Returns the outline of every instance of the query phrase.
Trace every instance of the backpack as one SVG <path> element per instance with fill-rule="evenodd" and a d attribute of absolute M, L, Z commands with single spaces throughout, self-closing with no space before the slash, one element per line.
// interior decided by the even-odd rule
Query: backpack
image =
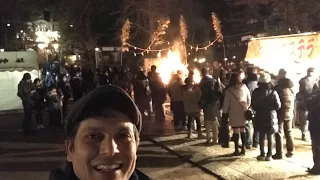
<path fill-rule="evenodd" d="M 215 90 L 215 86 L 214 88 L 215 84 L 214 79 L 210 79 L 210 83 L 208 79 L 206 82 L 204 82 L 202 90 L 202 99 L 203 99 L 207 102 L 209 103 L 217 101 L 219 98 L 216 93 Z"/>

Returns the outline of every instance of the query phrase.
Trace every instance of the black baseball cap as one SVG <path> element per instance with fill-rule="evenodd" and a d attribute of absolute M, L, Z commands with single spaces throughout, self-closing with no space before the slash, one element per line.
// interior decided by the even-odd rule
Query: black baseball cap
<path fill-rule="evenodd" d="M 65 133 L 66 137 L 70 137 L 74 131 L 77 124 L 84 120 L 84 114 L 87 113 L 86 111 L 91 109 L 100 110 L 107 108 L 120 112 L 128 116 L 130 120 L 136 127 L 139 133 L 141 130 L 142 118 L 139 110 L 130 96 L 122 89 L 116 86 L 110 85 L 105 85 L 97 88 L 83 97 L 74 104 L 66 120 L 65 127 Z"/>

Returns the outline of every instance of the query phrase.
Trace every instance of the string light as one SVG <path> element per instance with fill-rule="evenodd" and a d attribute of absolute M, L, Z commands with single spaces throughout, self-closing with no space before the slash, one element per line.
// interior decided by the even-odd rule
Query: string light
<path fill-rule="evenodd" d="M 149 51 L 154 52 L 158 52 L 157 54 L 161 56 L 161 51 L 174 50 L 175 50 L 175 46 L 173 45 L 170 47 L 169 47 L 162 49 L 151 49 L 151 46 L 153 43 L 147 47 L 147 49 L 136 47 L 138 46 L 134 46 L 128 43 L 126 44 L 136 50 L 140 50 L 142 52 L 138 53 L 134 52 L 134 55 L 137 56 L 137 54 L 142 54 L 140 55 L 144 56 L 145 52 L 149 54 Z M 215 46 L 219 47 L 219 45 L 215 45 L 214 43 L 220 38 L 218 38 L 213 41 L 209 41 L 209 45 L 203 47 L 199 47 L 199 44 L 195 47 L 189 44 L 185 41 L 181 41 L 179 44 L 185 43 L 185 46 L 188 46 L 190 47 L 190 50 L 195 49 L 197 50 L 195 51 L 202 50 L 206 50 L 211 46 Z M 185 47 L 184 48 L 182 44 L 181 49 L 183 50 L 187 47 Z M 191 55 L 189 52 L 188 55 Z M 170 42 L 167 43 L 170 44 Z M 229 44 L 228 46 L 230 46 Z"/>

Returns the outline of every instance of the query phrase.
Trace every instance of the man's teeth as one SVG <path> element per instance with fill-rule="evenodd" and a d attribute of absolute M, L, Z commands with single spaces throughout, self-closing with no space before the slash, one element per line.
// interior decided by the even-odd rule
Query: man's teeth
<path fill-rule="evenodd" d="M 98 164 L 97 169 L 103 171 L 108 171 L 120 168 L 120 164 L 117 164 L 113 165 L 99 165 Z"/>

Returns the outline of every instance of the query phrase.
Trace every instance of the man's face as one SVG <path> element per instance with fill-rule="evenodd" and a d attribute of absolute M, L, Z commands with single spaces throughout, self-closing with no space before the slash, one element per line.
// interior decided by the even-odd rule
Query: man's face
<path fill-rule="evenodd" d="M 72 162 L 74 171 L 77 177 L 82 180 L 128 180 L 132 174 L 135 168 L 136 162 L 137 143 L 134 136 L 134 126 L 124 114 L 119 113 L 121 116 L 114 118 L 95 117 L 87 119 L 81 122 L 75 137 L 73 147 L 71 143 L 66 142 L 67 154 L 67 159 Z"/>

